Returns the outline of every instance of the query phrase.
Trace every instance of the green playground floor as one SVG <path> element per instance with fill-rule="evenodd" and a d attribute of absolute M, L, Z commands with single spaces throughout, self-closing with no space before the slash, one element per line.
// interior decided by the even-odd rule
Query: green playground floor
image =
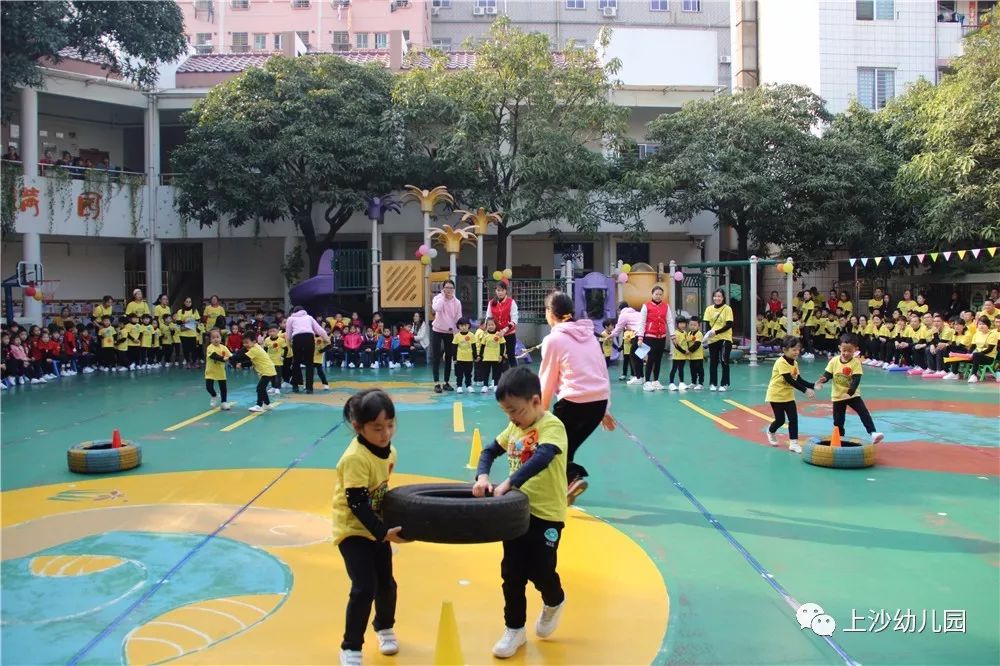
<path fill-rule="evenodd" d="M 875 467 L 856 471 L 811 467 L 785 449 L 766 446 L 763 396 L 771 365 L 758 368 L 734 367 L 731 392 L 646 393 L 615 381 L 611 410 L 622 426 L 615 432 L 597 431 L 577 456 L 590 472 L 590 489 L 580 498 L 579 509 L 606 522 L 638 543 L 658 569 L 669 593 L 669 622 L 655 662 L 688 664 L 1000 664 L 1000 385 L 925 380 L 867 369 L 861 390 L 885 439 Z M 345 427 L 329 432 L 340 419 L 340 406 L 358 382 L 385 386 L 397 400 L 399 473 L 465 480 L 472 430 L 479 427 L 486 443 L 505 425 L 492 395 L 433 395 L 425 368 L 390 371 L 330 371 L 333 390 L 310 396 L 283 395 L 276 410 L 222 431 L 246 416 L 254 379 L 248 372 L 230 373 L 230 395 L 240 406 L 166 431 L 209 409 L 200 372 L 177 369 L 150 371 L 129 376 L 84 375 L 4 392 L 2 403 L 3 550 L 17 545 L 8 528 L 29 513 L 50 511 L 46 506 L 26 507 L 20 490 L 49 484 L 58 489 L 88 480 L 66 469 L 66 448 L 81 441 L 109 437 L 114 428 L 143 446 L 143 466 L 122 476 L 255 468 L 333 468 L 349 437 Z M 815 401 L 800 401 L 801 429 L 805 435 L 829 435 L 831 424 L 827 392 Z M 829 640 L 798 626 L 795 604 L 818 603 L 837 623 Z M 24 600 L 7 583 L 3 591 L 3 664 L 32 662 L 10 651 L 11 615 Z M 85 502 L 71 493 L 44 501 L 63 511 L 101 509 L 101 497 Z M 588 566 L 613 574 L 620 564 L 605 558 L 598 548 Z M 33 636 L 58 642 L 72 639 L 41 626 Z M 322 610 L 338 628 L 343 607 L 339 601 Z M 195 557 L 176 576 L 196 576 L 201 563 Z M 455 432 L 454 402 L 461 402 L 464 432 Z M 586 582 L 565 577 L 568 599 Z M 848 421 L 848 436 L 865 434 L 853 414 Z M 823 367 L 804 363 L 803 374 L 811 380 Z M 266 492 L 290 492 L 284 478 Z M 247 487 L 246 502 L 263 489 Z M 636 624 L 635 632 L 662 631 Z"/>

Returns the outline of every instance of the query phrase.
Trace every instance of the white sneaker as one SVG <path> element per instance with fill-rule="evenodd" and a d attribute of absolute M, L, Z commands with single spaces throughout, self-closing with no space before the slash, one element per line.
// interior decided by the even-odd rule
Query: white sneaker
<path fill-rule="evenodd" d="M 219 407 L 220 402 L 218 398 L 216 397 L 212 397 L 210 401 L 210 408 L 214 409 L 215 408 Z"/>
<path fill-rule="evenodd" d="M 457 386 L 456 391 L 456 392 L 460 394 L 464 392 L 464 388 L 461 386 Z"/>
<path fill-rule="evenodd" d="M 340 649 L 340 666 L 361 666 L 362 662 L 362 651 L 346 650 Z"/>
<path fill-rule="evenodd" d="M 979 381 L 978 376 L 974 374 L 971 374 L 968 379 L 968 383 L 978 383 Z"/>
<path fill-rule="evenodd" d="M 347 368 L 348 367 L 346 361 L 342 361 L 339 367 L 343 368 Z M 352 363 L 350 367 L 354 367 Z"/>
<path fill-rule="evenodd" d="M 481 389 L 481 393 L 486 394 L 484 393 L 488 393 L 489 389 L 489 387 L 484 384 Z"/>
<path fill-rule="evenodd" d="M 330 390 L 330 386 L 328 384 L 324 384 L 319 387 L 323 390 Z"/>
<path fill-rule="evenodd" d="M 21 376 L 20 375 L 17 379 L 17 384 L 19 385 L 23 385 L 27 382 L 26 381 L 25 377 Z"/>
<path fill-rule="evenodd" d="M 374 362 L 371 364 L 371 368 L 374 369 L 379 369 L 379 367 L 380 367 L 378 362 Z"/>
<path fill-rule="evenodd" d="M 806 360 L 811 360 L 815 359 L 815 355 L 807 352 L 807 353 L 802 354 L 801 358 L 805 359 Z"/>
<path fill-rule="evenodd" d="M 654 391 L 655 390 L 660 391 L 665 390 L 665 388 L 658 380 L 653 382 Z"/>
<path fill-rule="evenodd" d="M 771 446 L 776 447 L 780 444 L 775 434 L 769 431 L 766 433 L 768 442 Z"/>
<path fill-rule="evenodd" d="M 632 377 L 625 383 L 628 385 L 640 385 L 644 383 L 642 379 L 637 377 Z"/>
<path fill-rule="evenodd" d="M 538 638 L 546 638 L 552 635 L 558 626 L 559 620 L 566 602 L 565 599 L 562 603 L 555 607 L 544 605 L 536 623 L 535 628 L 536 634 Z"/>
<path fill-rule="evenodd" d="M 404 365 L 408 368 L 413 368 L 414 366 L 412 362 L 407 361 Z"/>
<path fill-rule="evenodd" d="M 232 407 L 232 403 L 230 402 L 222 402 L 221 405 L 221 409 L 225 411 L 229 411 Z"/>
<path fill-rule="evenodd" d="M 48 381 L 45 377 L 42 377 L 37 380 L 37 384 L 38 383 L 44 384 L 49 382 Z"/>
<path fill-rule="evenodd" d="M 380 653 L 384 655 L 393 655 L 397 654 L 399 650 L 398 641 L 393 629 L 384 629 L 376 632 Z"/>
<path fill-rule="evenodd" d="M 680 382 L 677 388 L 681 391 L 686 391 L 688 387 L 684 382 Z"/>
<path fill-rule="evenodd" d="M 943 379 L 946 380 L 954 380 L 958 378 L 958 375 L 953 372 L 949 372 L 944 375 Z"/>
<path fill-rule="evenodd" d="M 875 432 L 871 434 L 871 443 L 876 444 L 881 443 L 884 439 L 884 433 Z"/>
<path fill-rule="evenodd" d="M 350 368 L 356 368 L 356 364 L 352 362 L 347 366 Z"/>
<path fill-rule="evenodd" d="M 514 656 L 521 647 L 526 644 L 526 633 L 524 627 L 517 629 L 506 628 L 503 635 L 494 646 L 492 652 L 495 657 L 502 658 L 508 658 Z"/>
<path fill-rule="evenodd" d="M 714 392 L 719 390 L 718 389 L 715 385 L 714 385 L 710 385 L 710 391 Z"/>
<path fill-rule="evenodd" d="M 701 384 L 696 384 L 693 386 L 694 390 L 699 391 L 703 390 L 703 385 Z"/>
<path fill-rule="evenodd" d="M 720 386 L 718 389 L 719 392 L 724 392 L 728 391 L 728 386 Z"/>
<path fill-rule="evenodd" d="M 258 405 L 253 405 L 247 409 L 249 410 L 247 411 L 256 413 L 265 411 L 264 410 L 264 408 Z"/>
<path fill-rule="evenodd" d="M 794 440 L 790 440 L 788 446 L 790 451 L 795 453 L 802 454 L 802 447 Z"/>
<path fill-rule="evenodd" d="M 43 380 L 36 378 L 32 378 L 30 381 L 31 384 L 36 384 L 43 383 Z"/>
<path fill-rule="evenodd" d="M 136 365 L 134 364 L 130 364 L 128 368 L 130 370 L 134 370 L 136 369 Z"/>
<path fill-rule="evenodd" d="M 268 404 L 263 406 L 263 411 L 271 411 L 274 409 L 274 405 L 270 403 Z"/>
<path fill-rule="evenodd" d="M 85 367 L 82 372 L 85 374 L 90 374 L 95 372 L 94 368 L 90 367 Z"/>
<path fill-rule="evenodd" d="M 643 385 L 643 391 L 648 392 L 652 392 L 656 390 L 654 384 L 651 382 L 645 382 Z"/>

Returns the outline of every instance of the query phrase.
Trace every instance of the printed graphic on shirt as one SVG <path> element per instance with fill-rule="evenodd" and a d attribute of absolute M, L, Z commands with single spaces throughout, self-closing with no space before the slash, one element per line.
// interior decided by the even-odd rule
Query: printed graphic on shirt
<path fill-rule="evenodd" d="M 537 448 L 539 441 L 537 429 L 532 429 L 524 434 L 520 439 L 514 440 L 509 443 L 507 451 L 511 475 L 515 472 L 526 462 L 531 458 Z"/>
<path fill-rule="evenodd" d="M 388 489 L 388 481 L 383 481 L 370 495 L 370 504 L 373 511 L 381 517 L 381 506 Z M 390 465 L 390 475 L 392 470 L 392 465 Z"/>

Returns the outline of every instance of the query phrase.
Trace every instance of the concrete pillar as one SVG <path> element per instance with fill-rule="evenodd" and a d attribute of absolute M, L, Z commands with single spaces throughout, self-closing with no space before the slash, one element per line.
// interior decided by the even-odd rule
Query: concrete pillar
<path fill-rule="evenodd" d="M 20 153 L 24 170 L 24 187 L 37 187 L 41 193 L 42 189 L 38 176 L 38 105 L 37 90 L 25 87 L 21 92 L 20 127 Z M 31 263 L 42 263 L 40 234 L 34 231 L 22 233 L 22 243 L 23 261 Z M 23 323 L 41 324 L 42 314 L 42 303 L 32 298 L 24 297 Z M 47 202 L 42 201 L 40 207 L 47 206 Z"/>
<path fill-rule="evenodd" d="M 146 252 L 147 291 L 146 295 L 149 302 L 154 302 L 164 290 L 164 286 L 162 282 L 162 243 L 158 240 L 154 240 L 145 244 Z"/>
<path fill-rule="evenodd" d="M 144 119 L 145 143 L 144 158 L 145 162 L 146 184 L 141 193 L 144 198 L 143 213 L 147 228 L 146 241 L 146 277 L 148 298 L 154 299 L 163 291 L 162 276 L 162 249 L 157 237 L 157 197 L 159 186 L 161 153 L 160 152 L 160 126 L 158 110 L 158 99 L 156 95 L 149 95 L 147 107 Z"/>

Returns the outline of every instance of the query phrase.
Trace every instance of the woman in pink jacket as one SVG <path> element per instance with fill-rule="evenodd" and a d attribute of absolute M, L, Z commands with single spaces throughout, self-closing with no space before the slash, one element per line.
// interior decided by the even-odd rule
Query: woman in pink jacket
<path fill-rule="evenodd" d="M 600 343 L 595 335 L 593 322 L 586 319 L 574 320 L 574 302 L 566 293 L 554 292 L 546 300 L 546 318 L 552 330 L 540 345 L 542 358 L 539 372 L 542 388 L 542 403 L 546 410 L 555 395 L 559 398 L 550 411 L 565 425 L 568 442 L 568 500 L 571 505 L 588 486 L 586 468 L 574 462 L 576 451 L 601 423 L 609 430 L 614 430 L 615 423 L 609 412 L 610 386 L 605 359 Z"/>
<path fill-rule="evenodd" d="M 313 362 L 316 336 L 322 338 L 327 345 L 330 339 L 325 331 L 303 307 L 295 307 L 289 317 L 284 323 L 285 334 L 293 349 L 292 378 L 293 393 L 298 393 L 303 380 L 301 365 L 305 364 L 305 394 L 313 394 L 314 367 Z"/>
<path fill-rule="evenodd" d="M 619 306 L 619 313 L 616 325 L 611 335 L 612 338 L 616 338 L 626 330 L 632 331 L 635 335 L 631 350 L 628 356 L 623 358 L 622 376 L 624 377 L 630 368 L 633 376 L 628 381 L 628 385 L 643 385 L 643 361 L 636 354 L 638 347 L 638 339 L 644 334 L 644 326 L 641 313 L 623 301 Z"/>
<path fill-rule="evenodd" d="M 431 344 L 432 366 L 435 393 L 442 393 L 442 387 L 440 380 L 440 366 L 443 355 L 445 365 L 443 390 L 448 391 L 455 390 L 450 384 L 450 380 L 454 350 L 453 340 L 454 334 L 457 330 L 457 322 L 462 316 L 462 306 L 460 301 L 455 295 L 455 283 L 449 279 L 443 283 L 442 291 L 433 298 L 431 307 L 434 314 L 434 319 L 431 326 Z"/>

